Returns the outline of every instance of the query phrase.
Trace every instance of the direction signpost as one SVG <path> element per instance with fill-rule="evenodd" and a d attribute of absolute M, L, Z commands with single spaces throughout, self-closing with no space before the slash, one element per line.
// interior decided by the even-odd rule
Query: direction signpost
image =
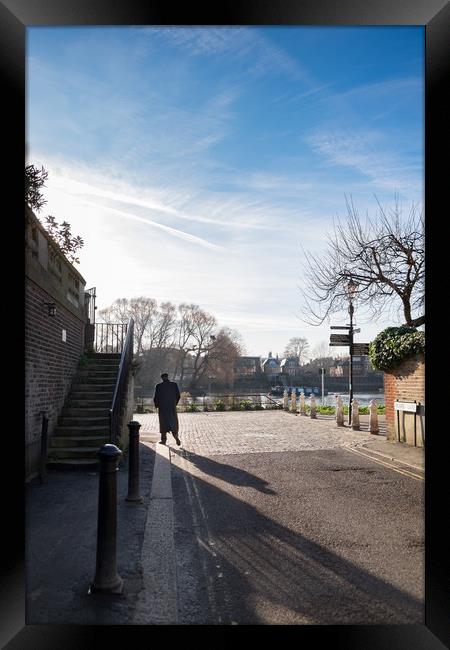
<path fill-rule="evenodd" d="M 353 346 L 353 354 L 359 356 L 364 356 L 369 354 L 369 343 L 354 343 Z"/>
<path fill-rule="evenodd" d="M 331 330 L 348 330 L 348 332 L 336 334 L 330 334 L 330 346 L 349 346 L 349 425 L 351 421 L 351 414 L 353 394 L 353 355 L 361 356 L 369 354 L 369 343 L 353 343 L 353 335 L 360 332 L 360 328 L 354 330 L 352 321 L 353 313 L 353 305 L 351 301 L 349 310 L 350 318 L 350 325 L 329 326 Z"/>
<path fill-rule="evenodd" d="M 330 345 L 341 345 L 346 346 L 350 344 L 350 334 L 331 334 L 330 337 Z"/>

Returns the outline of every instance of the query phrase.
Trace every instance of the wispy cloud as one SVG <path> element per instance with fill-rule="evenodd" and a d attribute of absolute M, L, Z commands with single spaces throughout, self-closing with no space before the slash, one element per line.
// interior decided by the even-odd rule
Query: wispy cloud
<path fill-rule="evenodd" d="M 243 229 L 272 230 L 274 226 L 231 218 L 235 212 L 240 209 L 238 205 L 232 207 L 228 198 L 228 207 L 222 202 L 220 206 L 228 215 L 228 219 L 216 219 L 203 216 L 199 213 L 194 214 L 184 211 L 164 202 L 156 196 L 163 194 L 160 190 L 155 190 L 156 197 L 138 198 L 139 190 L 130 188 L 130 193 L 126 194 L 105 189 L 64 176 L 56 176 L 54 180 L 56 186 L 66 192 L 88 200 L 93 198 L 96 205 L 100 204 L 104 207 L 109 207 L 102 199 L 107 199 L 117 204 L 110 206 L 119 210 L 121 206 L 140 207 L 178 219 L 196 222 L 210 226 L 222 226 L 228 229 Z M 218 212 L 219 205 L 211 206 L 207 205 L 201 209 L 213 214 Z M 248 204 L 239 206 L 242 211 L 249 207 Z M 185 200 L 190 198 L 185 196 Z"/>
<path fill-rule="evenodd" d="M 208 241 L 204 239 L 181 230 L 173 228 L 128 212 L 107 206 L 102 206 L 102 209 L 107 212 L 112 212 L 126 218 L 140 222 L 152 227 L 160 229 L 173 236 L 193 244 L 202 246 L 217 251 L 226 251 L 226 248 Z M 79 200 L 87 205 L 99 208 L 97 203 L 79 197 Z"/>
<path fill-rule="evenodd" d="M 220 58 L 226 56 L 228 62 L 234 62 L 242 65 L 246 73 L 255 76 L 264 76 L 270 74 L 283 74 L 297 80 L 304 80 L 308 75 L 302 64 L 282 49 L 274 44 L 272 40 L 264 35 L 257 28 L 241 27 L 219 27 L 215 28 L 193 27 L 169 27 L 167 28 L 149 28 L 148 35 L 162 37 L 167 41 L 181 49 L 190 56 L 198 56 Z"/>
<path fill-rule="evenodd" d="M 80 257 L 83 275 L 97 286 L 105 305 L 120 296 L 141 294 L 176 302 L 187 300 L 209 307 L 227 324 L 245 332 L 255 351 L 281 348 L 283 341 L 304 328 L 293 315 L 298 306 L 301 277 L 301 247 L 320 254 L 334 215 L 346 210 L 344 193 L 350 193 L 367 210 L 375 192 L 384 203 L 394 191 L 418 195 L 422 187 L 421 139 L 417 125 L 420 121 L 421 66 L 375 59 L 373 45 L 351 35 L 350 49 L 356 41 L 363 61 L 355 60 L 354 51 L 343 46 L 339 52 L 329 47 L 328 29 L 311 39 L 301 37 L 304 32 L 273 27 L 146 26 L 140 27 L 59 31 L 52 29 L 30 38 L 28 74 L 28 160 L 49 170 L 47 210 L 59 221 L 64 217 L 85 241 Z M 386 36 L 373 41 L 381 48 L 393 38 L 386 29 Z M 306 337 L 324 337 L 312 328 Z M 366 75 L 358 65 L 373 64 Z"/>
<path fill-rule="evenodd" d="M 324 84 L 320 83 L 314 84 L 310 81 L 309 83 L 310 87 L 309 89 L 299 93 L 292 94 L 292 92 L 286 93 L 283 95 L 274 99 L 274 102 L 278 102 L 282 101 L 286 105 L 303 100 L 310 97 L 324 94 L 324 92 L 335 85 L 334 82 Z M 326 92 L 324 97 L 329 97 L 328 92 Z"/>
<path fill-rule="evenodd" d="M 359 84 L 343 92 L 339 93 L 340 97 L 354 100 L 355 98 L 366 99 L 375 99 L 378 101 L 382 100 L 382 96 L 388 95 L 389 97 L 396 96 L 401 96 L 404 101 L 408 101 L 408 97 L 410 93 L 418 94 L 423 92 L 423 82 L 420 78 L 414 77 L 391 79 L 365 84 Z"/>
<path fill-rule="evenodd" d="M 375 186 L 385 189 L 403 192 L 408 192 L 412 190 L 416 193 L 421 181 L 421 164 L 419 159 L 397 154 L 395 145 L 383 132 L 374 130 L 358 130 L 317 131 L 307 137 L 306 141 L 314 151 L 323 157 L 328 165 L 350 168 L 369 178 Z"/>

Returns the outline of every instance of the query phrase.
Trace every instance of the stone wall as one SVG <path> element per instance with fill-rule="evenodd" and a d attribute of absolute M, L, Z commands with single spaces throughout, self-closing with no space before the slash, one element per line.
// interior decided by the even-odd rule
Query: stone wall
<path fill-rule="evenodd" d="M 394 369 L 384 374 L 384 387 L 386 411 L 387 435 L 389 440 L 401 441 L 411 445 L 423 446 L 425 435 L 425 364 L 424 355 L 416 355 L 407 359 Z M 416 401 L 419 405 L 416 415 L 406 412 L 397 412 L 394 407 L 396 400 L 408 402 Z M 414 423 L 416 427 L 416 440 L 414 440 Z"/>
<path fill-rule="evenodd" d="M 41 443 L 42 410 L 49 419 L 48 434 L 50 439 L 83 352 L 86 315 L 84 303 L 84 279 L 49 238 L 46 232 L 31 210 L 27 210 L 26 219 L 25 300 L 25 476 L 27 481 L 38 473 Z M 56 303 L 56 316 L 49 316 L 46 302 Z"/>

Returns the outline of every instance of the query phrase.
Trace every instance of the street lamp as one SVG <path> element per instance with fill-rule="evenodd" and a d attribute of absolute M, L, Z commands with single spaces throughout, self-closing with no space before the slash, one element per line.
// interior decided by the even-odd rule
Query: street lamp
<path fill-rule="evenodd" d="M 349 361 L 349 418 L 348 423 L 351 425 L 353 392 L 353 332 L 354 334 L 353 325 L 353 316 L 354 310 L 353 301 L 356 291 L 358 285 L 350 275 L 350 279 L 346 287 L 346 291 L 349 301 L 350 328 L 349 333 L 349 350 L 350 354 Z"/>

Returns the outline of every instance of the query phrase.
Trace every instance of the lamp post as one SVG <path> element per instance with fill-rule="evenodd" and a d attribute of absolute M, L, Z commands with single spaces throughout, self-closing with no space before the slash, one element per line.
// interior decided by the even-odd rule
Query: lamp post
<path fill-rule="evenodd" d="M 352 409 L 353 391 L 353 336 L 354 332 L 353 327 L 353 315 L 354 311 L 353 300 L 358 284 L 356 283 L 351 276 L 346 288 L 347 293 L 349 300 L 349 312 L 350 318 L 349 341 L 349 354 L 350 352 L 349 361 L 349 411 L 348 424 L 351 424 Z"/>
<path fill-rule="evenodd" d="M 321 378 L 321 399 L 322 407 L 324 404 L 324 380 L 325 368 L 323 367 L 320 368 Z"/>
<path fill-rule="evenodd" d="M 211 348 L 214 344 L 216 340 L 216 336 L 210 334 L 209 338 L 210 342 L 208 345 L 207 352 L 206 351 L 207 359 L 207 365 L 208 367 L 209 359 L 209 355 Z M 208 374 L 208 393 L 210 396 L 211 390 L 211 382 L 213 377 L 210 375 L 212 374 L 207 366 Z"/>

